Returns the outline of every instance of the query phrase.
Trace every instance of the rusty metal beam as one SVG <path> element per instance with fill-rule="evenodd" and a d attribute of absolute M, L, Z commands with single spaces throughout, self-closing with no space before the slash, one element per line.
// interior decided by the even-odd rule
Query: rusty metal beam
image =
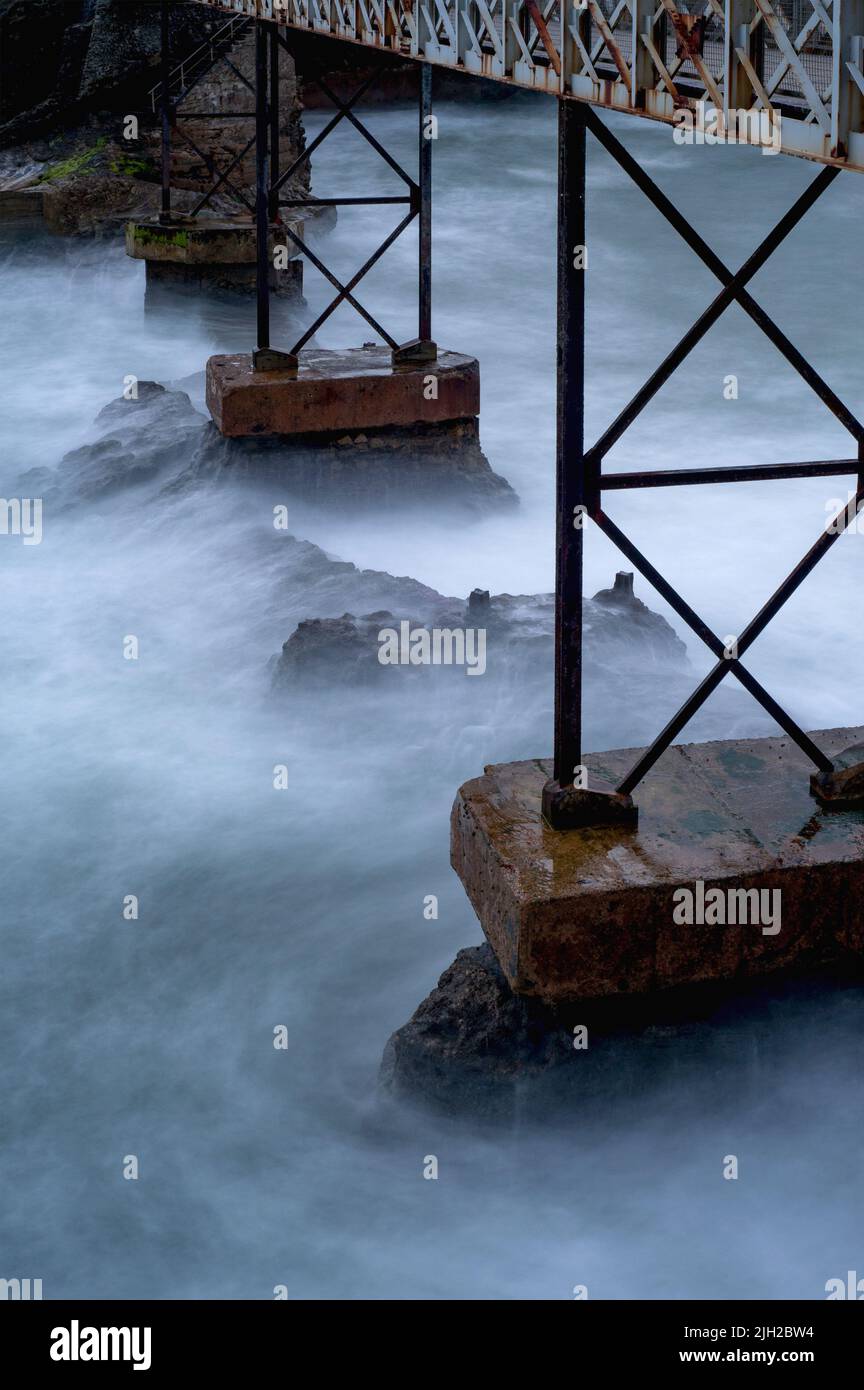
<path fill-rule="evenodd" d="M 673 124 L 685 109 L 704 133 L 706 113 L 718 108 L 729 131 L 731 115 L 745 118 L 734 138 L 751 145 L 765 145 L 759 112 L 781 117 L 775 131 L 781 152 L 864 172 L 864 0 L 802 0 L 807 19 L 798 35 L 790 36 L 774 0 L 715 0 L 696 16 L 678 0 L 621 0 L 608 12 L 590 0 L 353 0 L 189 0 L 232 15 L 276 23 L 288 29 L 472 73 L 497 81 Z M 699 20 L 698 40 L 676 56 L 681 33 L 692 27 Z"/>

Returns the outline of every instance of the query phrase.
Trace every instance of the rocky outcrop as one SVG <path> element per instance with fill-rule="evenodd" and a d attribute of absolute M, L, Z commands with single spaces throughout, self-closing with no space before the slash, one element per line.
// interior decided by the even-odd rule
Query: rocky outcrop
<path fill-rule="evenodd" d="M 860 972 L 847 967 L 812 971 L 806 981 L 791 976 L 765 984 L 707 985 L 625 1001 L 555 1008 L 512 994 L 489 944 L 462 949 L 408 1022 L 395 1031 L 385 1046 L 379 1076 L 383 1094 L 424 1108 L 496 1122 L 567 1115 L 582 1125 L 607 1115 L 612 1099 L 642 1100 L 649 1108 L 657 1094 L 688 1096 L 697 1085 L 718 1114 L 724 1106 L 737 1115 L 748 1092 L 763 1101 L 777 1050 L 765 1018 L 780 1009 L 793 1032 L 796 1013 L 806 1018 L 821 983 L 850 993 L 853 1009 L 860 1001 Z"/>
<path fill-rule="evenodd" d="M 161 130 L 148 92 L 159 82 L 160 24 L 158 7 L 121 0 L 98 0 L 74 6 L 62 0 L 0 0 L 0 188 L 40 187 L 44 192 L 44 218 L 51 230 L 71 234 L 120 229 L 127 216 L 146 217 L 160 206 Z M 197 79 L 193 90 L 179 100 L 178 111 L 238 112 L 237 119 L 178 122 L 193 143 L 176 134 L 172 146 L 172 205 L 177 212 L 188 212 L 237 156 L 242 155 L 231 181 L 254 204 L 249 192 L 254 183 L 254 152 L 243 152 L 253 132 L 252 122 L 239 114 L 249 109 L 249 90 L 223 61 Z M 172 66 L 186 58 L 231 17 L 193 5 L 173 5 L 171 13 Z M 285 168 L 304 147 L 294 63 L 281 53 L 282 160 Z M 254 38 L 251 29 L 240 34 L 229 53 L 232 64 L 248 81 L 254 73 Z M 225 184 L 208 206 L 211 212 L 224 215 L 250 212 Z M 298 196 L 308 189 L 309 167 L 305 164 L 285 190 Z M 130 114 L 138 120 L 137 134 L 127 126 Z"/>
<path fill-rule="evenodd" d="M 273 674 L 276 687 L 301 689 L 319 686 L 380 686 L 394 677 L 389 666 L 379 661 L 380 633 L 407 625 L 407 631 L 482 629 L 485 634 L 485 680 L 523 689 L 550 684 L 553 664 L 554 595 L 493 595 L 477 590 L 465 601 L 445 597 L 429 590 L 422 605 L 395 613 L 385 609 L 356 616 L 348 612 L 333 618 L 316 618 L 303 621 L 285 643 Z M 610 675 L 621 668 L 671 672 L 688 670 L 687 649 L 666 620 L 633 595 L 633 575 L 619 574 L 613 590 L 604 590 L 583 604 L 583 625 L 592 674 Z M 428 681 L 429 667 L 419 662 L 401 665 L 398 674 L 401 680 Z M 464 668 L 450 663 L 431 667 L 440 678 L 464 681 Z"/>
<path fill-rule="evenodd" d="M 227 440 L 193 407 L 187 393 L 140 380 L 135 399 L 117 399 L 99 413 L 93 440 L 63 457 L 58 467 L 33 469 L 17 482 L 23 496 L 42 495 L 50 505 L 73 506 L 95 497 L 147 485 L 154 496 L 163 491 L 175 495 L 234 483 L 273 489 L 279 502 L 317 500 L 353 511 L 359 506 L 399 510 L 421 509 L 434 500 L 448 503 L 467 517 L 495 505 L 513 506 L 516 498 L 506 481 L 491 471 L 471 422 L 379 432 L 370 437 L 301 436 L 291 439 Z"/>
<path fill-rule="evenodd" d="M 421 509 L 433 502 L 443 506 L 451 502 L 463 513 L 481 514 L 489 507 L 513 507 L 517 499 L 509 483 L 492 470 L 481 448 L 477 419 L 376 429 L 372 431 L 226 439 L 212 426 L 186 476 L 187 484 L 235 481 L 241 477 L 287 487 L 291 496 L 308 502 L 323 501 L 345 512 L 370 505 L 387 510 Z"/>
<path fill-rule="evenodd" d="M 17 487 L 23 496 L 41 496 L 45 506 L 61 509 L 146 486 L 155 494 L 160 484 L 179 473 L 185 451 L 195 448 L 206 425 L 185 393 L 167 390 L 157 383 L 139 381 L 135 399 L 120 398 L 107 405 L 96 418 L 94 440 L 66 454 L 57 468 L 43 467 L 29 470 L 18 479 Z"/>
<path fill-rule="evenodd" d="M 91 116 L 109 112 L 120 115 L 142 107 L 148 89 L 158 78 L 156 67 L 160 45 L 160 17 L 158 7 L 129 0 L 0 0 L 0 149 L 85 124 Z M 180 55 L 225 23 L 225 15 L 198 6 L 175 4 L 171 13 L 171 48 Z"/>

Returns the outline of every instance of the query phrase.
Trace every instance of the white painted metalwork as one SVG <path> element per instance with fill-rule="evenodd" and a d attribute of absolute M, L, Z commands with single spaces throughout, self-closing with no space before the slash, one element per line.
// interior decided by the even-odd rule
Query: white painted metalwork
<path fill-rule="evenodd" d="M 685 123 L 699 140 L 732 138 L 864 172 L 864 0 L 193 0 L 231 13 L 258 18 L 506 82 L 674 124 Z"/>

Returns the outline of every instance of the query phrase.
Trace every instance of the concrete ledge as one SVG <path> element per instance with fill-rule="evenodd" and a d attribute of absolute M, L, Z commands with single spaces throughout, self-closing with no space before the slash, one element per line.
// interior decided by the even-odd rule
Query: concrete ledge
<path fill-rule="evenodd" d="M 550 1002 L 644 994 L 698 983 L 756 979 L 774 972 L 822 967 L 864 953 L 864 812 L 824 812 L 808 792 L 810 764 L 788 739 L 780 738 L 684 745 L 669 749 L 636 793 L 641 816 L 638 831 L 611 827 L 555 832 L 541 818 L 541 794 L 552 765 L 539 760 L 494 766 L 459 790 L 452 814 L 451 858 L 512 990 Z M 698 904 L 698 884 L 723 890 L 730 921 L 728 890 L 780 890 L 780 925 L 776 932 L 750 920 L 715 925 L 707 912 L 704 924 L 680 925 L 675 919 L 677 889 L 689 889 Z M 813 740 L 843 767 L 864 757 L 864 727 L 816 732 Z M 590 772 L 617 782 L 640 750 L 618 750 L 585 757 Z"/>
<path fill-rule="evenodd" d="M 5 223 L 13 222 L 32 223 L 40 222 L 44 216 L 44 188 L 31 186 L 22 189 L 0 190 L 0 222 Z"/>
<path fill-rule="evenodd" d="M 129 222 L 126 227 L 126 254 L 134 259 L 188 266 L 221 265 L 243 265 L 255 267 L 257 260 L 256 226 L 249 220 L 180 217 L 167 225 L 162 225 L 157 218 Z M 274 226 L 270 231 L 271 264 L 275 246 L 285 247 L 292 258 L 299 254 L 283 229 Z M 297 224 L 298 234 L 302 236 L 302 224 Z"/>
<path fill-rule="evenodd" d="M 451 352 L 439 352 L 436 363 L 393 369 L 389 348 L 375 347 L 342 351 L 308 350 L 301 353 L 297 375 L 282 371 L 254 373 L 250 355 L 212 357 L 207 364 L 207 405 L 221 434 L 231 437 L 367 430 L 381 427 L 443 422 L 474 417 L 479 413 L 479 365 L 475 359 Z M 436 399 L 429 399 L 428 378 L 435 377 Z"/>

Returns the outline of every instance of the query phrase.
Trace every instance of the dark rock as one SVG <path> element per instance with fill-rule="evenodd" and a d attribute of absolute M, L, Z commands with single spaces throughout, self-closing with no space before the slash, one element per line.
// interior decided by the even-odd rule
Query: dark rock
<path fill-rule="evenodd" d="M 488 943 L 460 951 L 429 996 L 420 1004 L 410 1021 L 394 1033 L 387 1043 L 381 1067 L 381 1083 L 396 1092 L 448 1099 L 458 1095 L 463 1101 L 476 1086 L 509 1079 L 546 1068 L 564 1060 L 572 1049 L 572 1039 L 555 1026 L 555 1013 L 537 1001 L 521 999 L 512 993 Z"/>
<path fill-rule="evenodd" d="M 249 479 L 274 484 L 294 498 L 308 502 L 325 501 L 331 507 L 353 512 L 359 505 L 399 511 L 451 504 L 465 514 L 486 514 L 490 506 L 507 507 L 516 505 L 517 497 L 505 479 L 493 472 L 480 446 L 476 419 L 383 428 L 371 436 L 320 433 L 290 437 L 224 438 L 213 425 L 206 431 L 185 480 L 188 486 Z"/>
<path fill-rule="evenodd" d="M 184 451 L 196 443 L 205 424 L 185 393 L 167 390 L 158 383 L 142 381 L 137 384 L 137 399 L 118 398 L 101 411 L 96 422 L 98 438 L 66 454 L 56 469 L 33 470 L 18 482 L 20 487 L 28 477 L 31 491 L 34 485 L 32 475 L 36 470 L 40 474 L 41 496 L 52 506 L 73 507 L 87 501 L 155 482 L 181 470 L 184 460 Z"/>
<path fill-rule="evenodd" d="M 51 230 L 67 234 L 119 231 L 126 219 L 154 213 L 160 206 L 161 131 L 148 94 L 158 81 L 161 34 L 159 6 L 137 0 L 0 0 L 0 148 L 11 152 L 18 166 L 39 165 L 40 186 L 45 187 L 44 217 Z M 232 182 L 247 189 L 255 183 L 254 152 L 247 149 L 251 123 L 239 115 L 248 105 L 248 91 L 228 66 L 220 62 L 198 79 L 190 101 L 200 110 L 238 113 L 237 119 L 219 119 L 207 130 L 204 159 L 180 139 L 172 146 L 172 205 L 177 212 L 189 211 L 215 181 L 214 169 L 225 169 L 238 157 Z M 171 7 L 171 66 L 186 58 L 230 18 L 224 11 L 174 3 Z M 281 148 L 283 168 L 294 162 L 304 143 L 294 67 L 287 57 L 282 58 L 281 109 L 283 113 Z M 248 79 L 254 71 L 254 34 L 241 32 L 230 54 L 233 65 Z M 223 187 L 208 206 L 217 216 L 247 211 Z M 304 165 L 285 190 L 296 195 L 309 188 L 309 166 Z M 125 116 L 136 113 L 140 123 L 137 139 L 126 138 Z"/>
<path fill-rule="evenodd" d="M 714 1111 L 738 1115 L 748 1093 L 761 1101 L 770 1090 L 769 1074 L 777 1059 L 775 1016 L 782 1015 L 793 1037 L 796 1014 L 806 1019 L 816 1005 L 827 1015 L 841 1006 L 860 1011 L 862 989 L 859 966 L 816 970 L 803 980 L 791 974 L 768 984 L 739 982 L 723 987 L 703 985 L 629 1001 L 553 1007 L 512 994 L 489 944 L 461 950 L 408 1022 L 394 1032 L 385 1046 L 379 1076 L 381 1088 L 394 1099 L 472 1119 L 536 1119 L 567 1115 L 575 1126 L 608 1115 L 609 1102 L 623 1098 L 674 1113 L 674 1095 L 684 1099 L 698 1085 Z"/>
<path fill-rule="evenodd" d="M 474 590 L 467 603 L 429 591 L 424 609 L 316 620 L 313 644 L 310 640 L 310 623 L 304 623 L 286 641 L 274 670 L 275 685 L 285 688 L 314 685 L 345 686 L 360 680 L 364 684 L 393 680 L 394 668 L 379 661 L 379 635 L 384 628 L 398 631 L 405 621 L 411 630 L 480 628 L 486 635 L 486 682 L 500 681 L 510 686 L 546 688 L 551 680 L 554 657 L 554 595 L 489 595 L 487 591 Z M 613 673 L 640 668 L 684 671 L 689 667 L 686 648 L 665 619 L 634 597 L 627 604 L 613 605 L 587 599 L 582 607 L 586 646 L 592 676 L 612 679 Z M 396 668 L 399 679 L 428 680 L 430 667 L 406 665 Z M 443 676 L 464 678 L 464 667 L 441 665 L 430 668 Z"/>
<path fill-rule="evenodd" d="M 325 501 L 330 507 L 354 510 L 360 505 L 397 510 L 422 509 L 432 500 L 449 503 L 467 518 L 494 502 L 512 506 L 516 498 L 506 481 L 494 474 L 480 448 L 475 431 L 421 426 L 392 432 L 385 442 L 359 450 L 351 439 L 348 447 L 338 448 L 333 439 L 310 436 L 288 441 L 224 440 L 209 420 L 195 409 L 185 391 L 167 390 L 158 383 L 139 381 L 137 400 L 117 399 L 102 410 L 95 424 L 99 438 L 66 455 L 51 477 L 51 500 L 67 505 L 104 493 L 154 480 L 170 495 L 220 485 L 272 486 L 275 501 Z M 388 598 L 372 597 L 369 607 L 382 606 L 393 599 L 392 590 Z"/>

